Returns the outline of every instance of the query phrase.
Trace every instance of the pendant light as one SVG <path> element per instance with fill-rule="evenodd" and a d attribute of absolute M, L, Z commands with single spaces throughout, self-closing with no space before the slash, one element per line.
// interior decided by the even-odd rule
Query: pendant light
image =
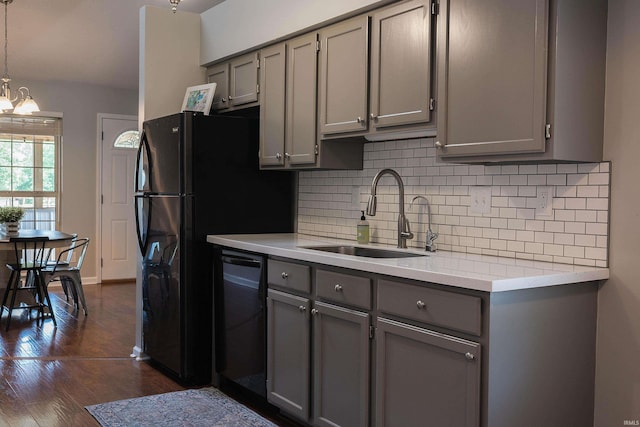
<path fill-rule="evenodd" d="M 9 84 L 11 80 L 8 73 L 8 24 L 7 13 L 8 5 L 14 0 L 0 0 L 4 5 L 4 33 L 5 37 L 4 50 L 4 76 L 0 79 L 2 82 L 0 88 L 0 113 L 12 110 L 17 114 L 28 115 L 40 111 L 38 106 L 31 96 L 28 88 L 23 86 L 18 89 L 18 95 L 13 99 L 11 99 L 11 90 Z M 19 101 L 14 109 L 13 103 L 19 99 Z"/>
<path fill-rule="evenodd" d="M 179 4 L 181 0 L 169 0 L 170 5 L 171 3 L 173 13 L 176 13 L 178 4 Z M 0 0 L 3 1 L 5 0 Z"/>

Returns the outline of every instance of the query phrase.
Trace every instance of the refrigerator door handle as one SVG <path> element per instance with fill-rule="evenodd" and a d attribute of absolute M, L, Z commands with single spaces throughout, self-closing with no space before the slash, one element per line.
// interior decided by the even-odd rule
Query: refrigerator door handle
<path fill-rule="evenodd" d="M 142 237 L 141 226 L 141 221 L 140 214 L 139 201 L 147 198 L 143 196 L 135 196 L 135 204 L 134 202 L 136 225 L 136 231 L 138 243 L 141 253 L 143 257 L 145 256 L 148 242 L 147 236 Z M 151 206 L 149 206 L 147 217 L 143 219 L 146 221 L 145 228 L 148 226 Z"/>
<path fill-rule="evenodd" d="M 142 133 L 136 159 L 135 180 L 135 192 L 148 192 L 152 189 L 150 188 L 145 189 L 144 187 L 147 182 L 150 182 L 149 178 L 151 174 L 150 153 L 146 132 L 143 129 Z M 144 174 L 144 182 L 141 182 L 141 174 Z"/>

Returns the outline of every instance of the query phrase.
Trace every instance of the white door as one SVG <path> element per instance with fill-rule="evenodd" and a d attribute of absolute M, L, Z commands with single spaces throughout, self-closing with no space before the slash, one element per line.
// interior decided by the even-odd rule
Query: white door
<path fill-rule="evenodd" d="M 134 116 L 99 115 L 99 123 L 102 147 L 101 154 L 101 208 L 100 249 L 101 281 L 129 279 L 136 279 L 136 265 L 137 243 L 135 227 L 134 202 L 133 192 L 136 155 L 139 142 L 138 133 L 138 119 Z"/>

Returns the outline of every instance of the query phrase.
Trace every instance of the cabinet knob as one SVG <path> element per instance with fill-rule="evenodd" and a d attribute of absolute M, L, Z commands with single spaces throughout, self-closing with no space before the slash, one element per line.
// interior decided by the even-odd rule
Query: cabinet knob
<path fill-rule="evenodd" d="M 291 155 L 287 152 L 286 153 L 285 151 L 284 156 L 286 159 L 290 159 Z"/>
<path fill-rule="evenodd" d="M 278 152 L 275 155 L 275 156 L 277 160 L 281 160 L 282 156 L 282 154 Z"/>
<path fill-rule="evenodd" d="M 417 308 L 420 309 L 424 309 L 426 308 L 426 304 L 423 301 L 419 300 L 418 300 L 416 304 Z"/>
<path fill-rule="evenodd" d="M 281 276 L 283 279 L 287 279 L 288 278 L 288 274 L 286 272 L 282 272 Z"/>
<path fill-rule="evenodd" d="M 445 146 L 439 141 L 436 141 L 434 145 L 436 149 L 441 149 Z"/>
<path fill-rule="evenodd" d="M 223 97 L 222 99 L 221 97 L 221 102 L 225 103 L 226 101 L 227 103 L 227 98 Z"/>
<path fill-rule="evenodd" d="M 336 284 L 334 288 L 336 292 L 341 292 L 343 289 L 342 285 L 338 284 Z"/>
<path fill-rule="evenodd" d="M 311 310 L 311 314 L 314 316 L 318 314 L 319 312 L 318 310 L 314 308 L 314 309 Z"/>
<path fill-rule="evenodd" d="M 465 357 L 469 360 L 473 360 L 475 359 L 475 355 L 469 352 L 467 352 L 466 354 L 465 352 Z"/>
<path fill-rule="evenodd" d="M 365 122 L 365 120 L 361 117 L 357 117 L 356 122 L 362 124 L 366 123 Z"/>
<path fill-rule="evenodd" d="M 301 305 L 301 306 L 298 307 L 300 312 L 304 312 L 306 311 L 306 307 Z"/>
<path fill-rule="evenodd" d="M 232 96 L 228 96 L 228 100 L 230 101 L 234 98 Z"/>
<path fill-rule="evenodd" d="M 372 121 L 376 121 L 378 120 L 378 116 L 373 114 L 374 113 L 370 113 L 370 118 Z"/>

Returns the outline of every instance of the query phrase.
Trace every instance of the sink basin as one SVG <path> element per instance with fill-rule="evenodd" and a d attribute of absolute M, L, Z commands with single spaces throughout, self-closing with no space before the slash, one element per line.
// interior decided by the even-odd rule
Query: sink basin
<path fill-rule="evenodd" d="M 346 246 L 308 246 L 302 248 L 334 253 L 355 256 L 377 258 L 398 258 L 417 257 L 428 256 L 425 254 L 421 254 L 376 248 L 368 247 Z"/>

